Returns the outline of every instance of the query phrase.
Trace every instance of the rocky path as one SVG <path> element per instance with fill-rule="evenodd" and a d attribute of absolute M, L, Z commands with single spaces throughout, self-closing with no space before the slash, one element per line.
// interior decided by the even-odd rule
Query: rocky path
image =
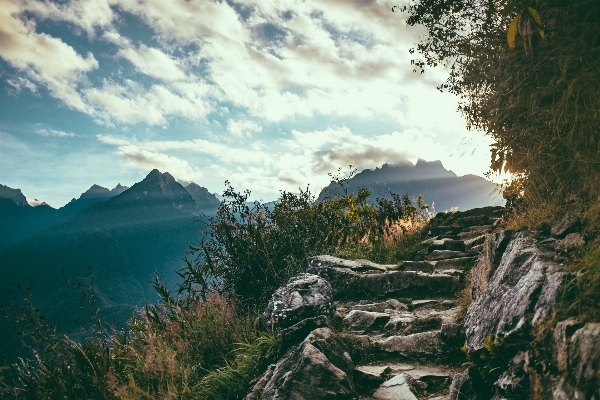
<path fill-rule="evenodd" d="M 305 399 L 309 398 L 403 400 L 430 399 L 447 399 L 454 374 L 463 370 L 464 355 L 459 349 L 464 343 L 464 331 L 456 319 L 458 313 L 457 294 L 465 288 L 471 268 L 475 265 L 485 239 L 500 215 L 501 208 L 486 208 L 437 216 L 428 227 L 428 235 L 415 259 L 392 265 L 381 265 L 365 260 L 345 260 L 326 255 L 308 258 L 305 274 L 299 274 L 275 292 L 266 311 L 259 319 L 262 326 L 281 339 L 287 351 L 277 364 L 273 364 L 255 384 L 246 399 Z"/>
<path fill-rule="evenodd" d="M 460 365 L 464 358 L 460 348 L 464 342 L 462 325 L 455 322 L 459 310 L 456 299 L 457 293 L 464 288 L 471 268 L 475 265 L 487 233 L 491 232 L 494 223 L 499 216 L 493 207 L 445 217 L 443 225 L 431 226 L 428 239 L 423 242 L 417 260 L 407 260 L 399 265 L 378 265 L 365 260 L 347 261 L 328 256 L 309 258 L 307 272 L 317 274 L 332 283 L 335 310 L 334 321 L 362 344 L 367 354 L 366 361 L 356 362 L 353 379 L 360 399 L 402 400 L 431 399 L 446 399 L 453 376 L 465 368 Z"/>

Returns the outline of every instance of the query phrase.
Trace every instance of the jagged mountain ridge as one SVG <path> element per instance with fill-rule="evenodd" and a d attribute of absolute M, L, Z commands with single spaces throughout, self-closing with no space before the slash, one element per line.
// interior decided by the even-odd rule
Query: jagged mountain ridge
<path fill-rule="evenodd" d="M 197 220 L 198 208 L 191 195 L 169 174 L 153 170 L 145 179 L 118 195 L 97 203 L 77 214 L 69 220 L 33 234 L 9 249 L 0 256 L 0 272 L 8 278 L 0 282 L 0 292 L 3 298 L 19 284 L 24 288 L 32 280 L 34 298 L 47 320 L 56 321 L 61 331 L 76 332 L 78 324 L 86 319 L 85 311 L 80 309 L 82 299 L 77 290 L 67 285 L 63 275 L 73 282 L 77 282 L 87 288 L 93 275 L 93 289 L 103 321 L 114 321 L 115 325 L 122 328 L 136 308 L 157 300 L 156 294 L 149 281 L 156 271 L 173 289 L 177 277 L 176 272 L 182 267 L 187 245 L 199 239 L 199 230 L 205 225 Z M 0 355 L 6 354 L 13 358 L 18 345 L 10 334 L 10 328 L 0 326 L 1 335 Z M 104 190 L 94 187 L 91 193 L 107 194 Z M 65 314 L 64 309 L 76 310 L 72 313 Z"/>
<path fill-rule="evenodd" d="M 429 162 L 419 159 L 415 165 L 409 163 L 393 165 L 385 164 L 380 168 L 373 170 L 365 170 L 357 174 L 348 181 L 347 186 L 349 193 L 356 193 L 361 186 L 371 191 L 370 203 L 374 203 L 376 198 L 390 198 L 390 192 L 401 194 L 408 194 L 413 201 L 418 195 L 422 195 L 425 202 L 430 205 L 435 204 L 435 211 L 440 212 L 456 207 L 460 210 L 466 210 L 479 207 L 504 205 L 503 199 L 499 196 L 496 185 L 480 177 L 472 175 L 458 176 L 453 172 L 445 169 L 440 161 Z M 319 199 L 323 201 L 327 196 L 334 197 L 343 193 L 341 188 L 336 183 L 331 183 L 320 192 Z"/>

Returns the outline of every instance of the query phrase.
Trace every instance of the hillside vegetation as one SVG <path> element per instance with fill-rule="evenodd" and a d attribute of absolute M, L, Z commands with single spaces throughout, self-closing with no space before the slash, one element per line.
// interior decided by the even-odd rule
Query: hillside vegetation
<path fill-rule="evenodd" d="M 347 179 L 338 179 L 343 195 L 319 203 L 308 190 L 296 194 L 285 192 L 273 210 L 263 203 L 247 204 L 248 193 L 229 188 L 215 218 L 210 221 L 211 236 L 191 246 L 178 293 L 172 293 L 157 279 L 154 285 L 163 300 L 157 305 L 149 305 L 141 316 L 134 317 L 125 332 L 110 332 L 95 317 L 92 293 L 86 293 L 98 331 L 81 344 L 60 336 L 42 320 L 29 298 L 15 306 L 16 317 L 24 324 L 23 341 L 32 347 L 33 358 L 7 370 L 1 393 L 7 398 L 119 398 L 226 399 L 243 398 L 251 381 L 278 355 L 279 343 L 254 329 L 254 318 L 274 289 L 302 270 L 305 257 L 324 253 L 394 263 L 414 253 L 422 239 L 420 228 L 427 218 L 427 209 L 420 199 L 415 206 L 406 195 L 369 204 L 369 191 L 343 192 Z M 422 56 L 413 60 L 417 73 L 429 65 L 446 64 L 451 77 L 439 87 L 461 96 L 461 109 L 470 127 L 483 130 L 493 138 L 491 172 L 509 171 L 516 177 L 505 185 L 503 193 L 509 207 L 504 223 L 508 228 L 546 230 L 554 216 L 567 211 L 580 217 L 588 246 L 571 250 L 572 279 L 564 289 L 562 316 L 576 316 L 584 320 L 600 321 L 600 242 L 597 238 L 600 225 L 600 81 L 600 2 L 583 0 L 500 1 L 422 0 L 402 10 L 409 14 L 408 24 L 423 26 L 427 32 L 416 51 Z"/>

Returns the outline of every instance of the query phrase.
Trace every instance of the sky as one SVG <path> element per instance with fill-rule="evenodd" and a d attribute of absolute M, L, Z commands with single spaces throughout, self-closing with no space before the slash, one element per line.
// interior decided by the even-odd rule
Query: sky
<path fill-rule="evenodd" d="M 250 189 L 252 199 L 275 200 L 281 190 L 295 191 L 300 187 L 318 191 L 330 181 L 329 174 L 353 164 L 358 170 L 394 163 L 439 160 L 458 175 L 473 174 L 481 176 L 488 171 L 491 139 L 480 132 L 467 130 L 462 116 L 457 112 L 458 98 L 435 89 L 448 75 L 442 68 L 420 74 L 412 71 L 410 50 L 423 32 L 405 25 L 406 14 L 391 11 L 396 2 L 369 0 L 251 0 L 229 1 L 184 0 L 72 0 L 68 1 L 0 0 L 0 183 L 21 190 L 29 200 L 38 199 L 58 208 L 96 184 L 112 189 L 118 182 L 129 187 L 155 168 L 170 173 L 183 183 L 194 182 L 220 194 L 227 179 L 238 190 Z"/>

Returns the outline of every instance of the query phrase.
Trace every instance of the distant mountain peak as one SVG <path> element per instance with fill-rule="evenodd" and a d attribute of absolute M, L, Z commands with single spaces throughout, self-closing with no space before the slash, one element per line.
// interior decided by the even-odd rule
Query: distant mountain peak
<path fill-rule="evenodd" d="M 4 185 L 0 184 L 0 198 L 7 198 L 15 202 L 18 207 L 25 207 L 29 205 L 26 198 L 22 193 L 20 189 L 14 189 Z"/>
<path fill-rule="evenodd" d="M 112 196 L 116 196 L 120 194 L 129 188 L 128 186 L 124 186 L 119 183 L 110 191 L 112 195 Z"/>
<path fill-rule="evenodd" d="M 216 210 L 220 204 L 220 200 L 213 194 L 209 192 L 207 188 L 199 186 L 197 183 L 192 182 L 185 186 L 186 191 L 190 194 L 196 203 L 200 211 L 206 212 L 210 212 Z"/>
<path fill-rule="evenodd" d="M 94 184 L 85 192 L 80 196 L 80 199 L 106 198 L 112 197 L 110 195 L 110 191 L 106 188 L 103 187 L 96 184 Z"/>

